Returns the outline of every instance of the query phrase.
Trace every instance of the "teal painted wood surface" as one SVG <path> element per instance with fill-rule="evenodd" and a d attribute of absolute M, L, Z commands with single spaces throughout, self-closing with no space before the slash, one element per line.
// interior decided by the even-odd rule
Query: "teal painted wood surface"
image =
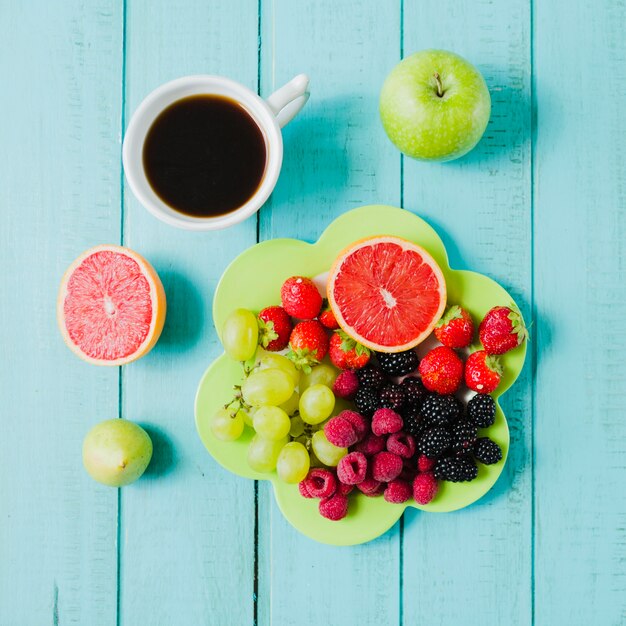
<path fill-rule="evenodd" d="M 542 624 L 626 624 L 626 359 L 624 250 L 626 205 L 624 164 L 626 84 L 623 2 L 431 1 L 348 2 L 267 0 L 38 2 L 0 4 L 0 79 L 6 90 L 0 108 L 0 261 L 0 400 L 0 622 L 1 626 L 181 624 Z M 525 370 L 503 401 L 513 436 L 506 470 L 491 493 L 469 509 L 442 516 L 411 512 L 384 537 L 354 549 L 321 546 L 298 534 L 283 519 L 268 488 L 229 475 L 210 459 L 195 434 L 192 400 L 200 373 L 220 350 L 209 313 L 213 290 L 226 263 L 253 242 L 279 236 L 315 240 L 330 220 L 352 207 L 372 202 L 398 204 L 425 217 L 443 237 L 455 268 L 470 268 L 496 278 L 522 303 L 534 337 Z M 162 82 L 188 73 L 224 73 L 266 96 L 299 71 L 310 74 L 312 99 L 285 131 L 285 164 L 276 191 L 257 217 L 225 232 L 197 234 L 173 230 L 146 214 L 122 180 L 120 156 L 124 124 L 145 95 Z M 56 289 L 65 267 L 83 248 L 103 242 L 122 242 L 150 258 L 163 279 L 170 307 L 163 336 L 150 356 L 119 371 L 86 366 L 64 347 L 54 320 Z M 441 166 L 402 158 L 385 137 L 377 116 L 377 95 L 385 75 L 403 55 L 430 46 L 451 48 L 481 68 L 492 93 L 493 114 L 483 142 L 465 159 Z M 136 420 L 148 429 L 155 442 L 155 458 L 144 479 L 119 492 L 96 485 L 82 470 L 80 447 L 87 429 L 99 420 L 118 416 Z"/>

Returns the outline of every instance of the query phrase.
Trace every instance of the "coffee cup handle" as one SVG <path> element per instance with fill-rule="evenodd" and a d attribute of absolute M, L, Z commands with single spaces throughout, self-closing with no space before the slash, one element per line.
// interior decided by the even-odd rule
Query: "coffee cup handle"
<path fill-rule="evenodd" d="M 266 100 L 270 108 L 276 117 L 277 121 L 281 128 L 291 121 L 306 103 L 310 95 L 308 90 L 309 78 L 306 74 L 299 74 L 287 83 L 270 95 Z"/>

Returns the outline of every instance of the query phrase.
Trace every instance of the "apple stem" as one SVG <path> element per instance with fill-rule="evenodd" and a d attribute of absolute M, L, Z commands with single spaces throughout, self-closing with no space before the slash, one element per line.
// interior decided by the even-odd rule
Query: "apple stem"
<path fill-rule="evenodd" d="M 434 76 L 436 83 L 437 89 L 437 93 L 438 97 L 443 97 L 443 89 L 441 80 L 440 76 L 438 72 L 434 72 Z"/>

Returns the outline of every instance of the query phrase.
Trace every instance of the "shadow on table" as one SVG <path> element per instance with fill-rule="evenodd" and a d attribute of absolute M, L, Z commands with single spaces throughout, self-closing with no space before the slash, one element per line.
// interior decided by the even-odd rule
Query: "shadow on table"
<path fill-rule="evenodd" d="M 152 441 L 153 445 L 153 453 L 151 461 L 146 470 L 144 475 L 148 477 L 161 477 L 166 475 L 173 471 L 177 463 L 174 445 L 164 430 L 153 424 L 140 423 L 141 427 L 145 429 Z"/>

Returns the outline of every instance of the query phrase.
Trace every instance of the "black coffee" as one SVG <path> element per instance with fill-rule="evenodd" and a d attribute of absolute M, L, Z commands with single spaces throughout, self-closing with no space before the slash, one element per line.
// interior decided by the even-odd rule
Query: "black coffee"
<path fill-rule="evenodd" d="M 199 95 L 185 98 L 173 103 L 156 118 L 147 134 L 143 149 L 143 163 L 147 178 L 152 188 L 165 203 L 179 212 L 196 217 L 223 215 L 240 207 L 254 195 L 262 180 L 267 160 L 267 151 L 263 133 L 251 115 L 237 102 L 223 96 Z"/>

